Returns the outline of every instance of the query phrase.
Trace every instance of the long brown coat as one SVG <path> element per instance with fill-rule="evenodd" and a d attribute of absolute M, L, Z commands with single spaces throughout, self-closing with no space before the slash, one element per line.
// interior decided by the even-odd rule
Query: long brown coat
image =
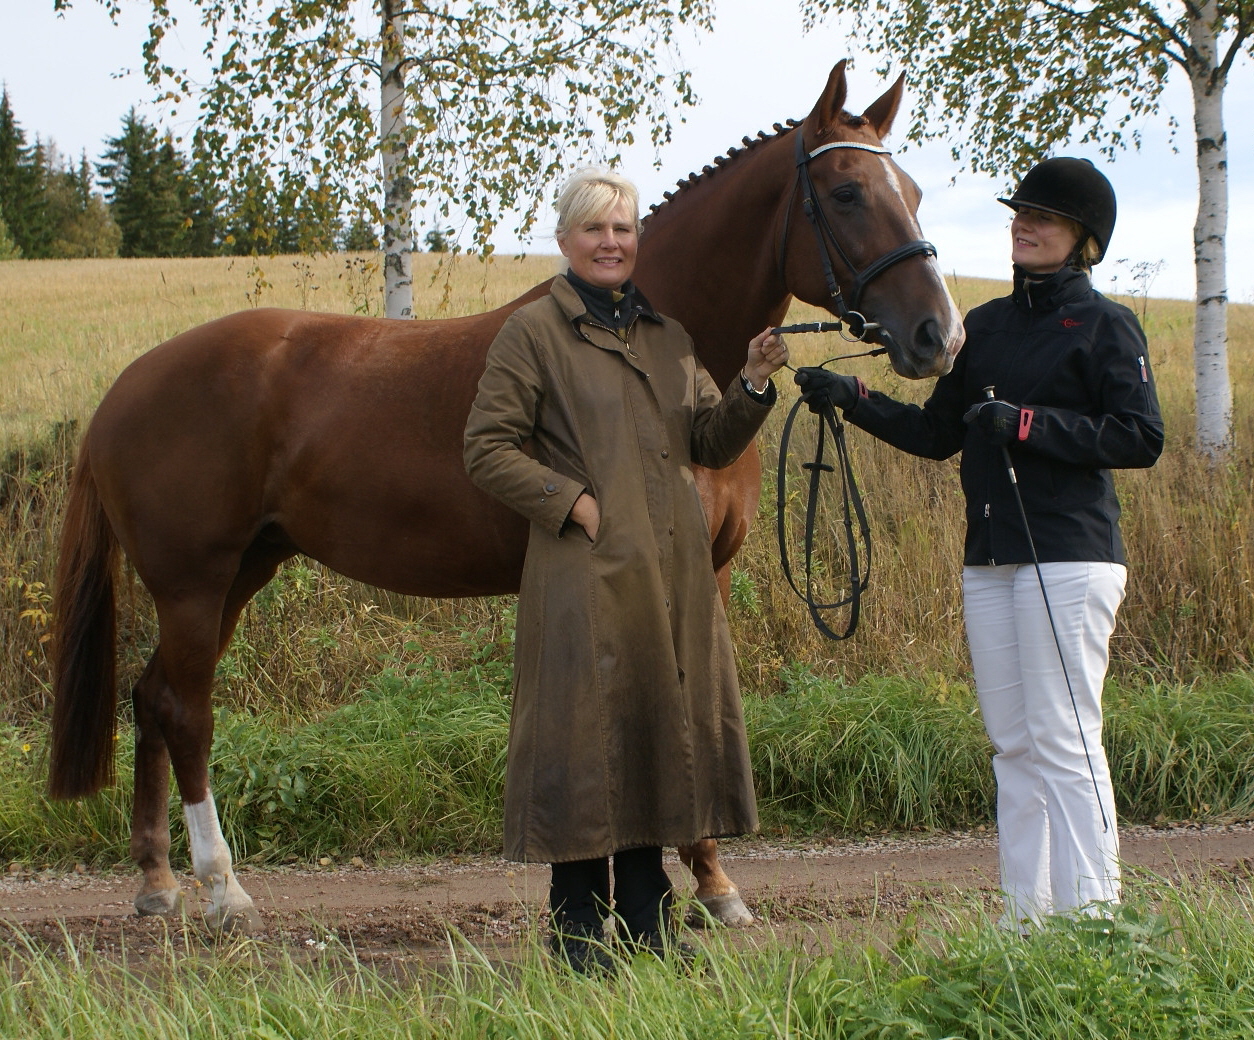
<path fill-rule="evenodd" d="M 636 318 L 626 341 L 587 318 L 582 300 L 564 277 L 556 278 L 550 295 L 521 308 L 508 319 L 490 349 L 466 430 L 465 462 L 472 481 L 532 522 L 518 605 L 511 726 L 505 789 L 505 854 L 514 860 L 556 862 L 602 857 L 630 847 L 687 845 L 701 838 L 752 832 L 758 825 L 746 736 L 729 631 L 711 564 L 709 531 L 692 473 L 693 462 L 713 469 L 728 465 L 744 450 L 770 410 L 734 384 L 722 398 L 681 326 L 669 319 Z M 567 517 L 575 500 L 585 489 L 596 498 L 602 518 L 595 543 Z"/>

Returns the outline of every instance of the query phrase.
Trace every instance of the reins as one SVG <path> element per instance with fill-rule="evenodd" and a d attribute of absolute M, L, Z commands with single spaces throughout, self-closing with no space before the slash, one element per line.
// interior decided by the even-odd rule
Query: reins
<path fill-rule="evenodd" d="M 842 422 L 830 405 L 820 412 L 813 461 L 803 462 L 800 467 L 809 474 L 802 542 L 804 590 L 794 578 L 787 541 L 786 507 L 790 444 L 794 422 L 804 402 L 800 397 L 789 411 L 781 437 L 777 475 L 776 521 L 781 567 L 792 590 L 804 602 L 817 629 L 825 637 L 838 641 L 851 637 L 856 630 L 860 615 L 862 594 L 869 585 L 871 558 L 871 534 L 863 502 L 849 458 Z M 814 595 L 814 532 L 821 490 L 822 473 L 840 473 L 845 549 L 843 574 L 848 576 L 849 595 L 830 602 L 819 601 Z M 772 329 L 775 334 L 799 332 L 839 331 L 839 323 L 808 323 Z M 848 606 L 850 615 L 844 631 L 838 634 L 824 619 L 822 612 L 841 609 Z M 840 360 L 884 354 L 888 348 L 881 346 L 871 350 L 830 359 L 824 365 Z M 836 454 L 837 466 L 826 461 L 828 434 Z M 860 556 L 859 541 L 864 548 Z"/>
<path fill-rule="evenodd" d="M 782 570 L 792 590 L 803 600 L 818 631 L 828 638 L 839 641 L 853 636 L 860 617 L 861 597 L 870 582 L 871 538 L 865 510 L 849 458 L 843 424 L 829 405 L 820 414 L 813 461 L 801 463 L 809 475 L 803 538 L 804 591 L 794 577 L 789 559 L 785 514 L 789 452 L 793 426 L 803 401 L 799 399 L 790 411 L 781 436 L 777 482 L 777 532 Z M 773 329 L 774 334 L 836 331 L 848 342 L 867 342 L 872 333 L 882 340 L 890 338 L 888 331 L 858 311 L 866 286 L 876 277 L 900 261 L 916 256 L 937 256 L 933 244 L 920 240 L 903 243 L 859 270 L 846 253 L 818 201 L 808 165 L 817 156 L 836 149 L 858 150 L 878 155 L 891 155 L 891 149 L 863 142 L 832 142 L 806 152 L 801 126 L 796 127 L 796 177 L 785 218 L 776 261 L 782 281 L 793 203 L 800 191 L 802 209 L 815 234 L 829 297 L 829 308 L 840 320 L 792 325 Z M 849 595 L 824 603 L 814 596 L 814 532 L 823 473 L 840 473 L 845 549 L 844 573 L 848 576 Z M 847 302 L 837 281 L 831 254 L 833 249 L 852 279 L 851 301 Z M 839 609 L 849 607 L 849 621 L 840 635 L 824 619 L 821 612 Z M 833 358 L 826 362 L 883 354 L 890 348 L 881 346 L 865 352 Z M 826 461 L 829 436 L 836 455 L 836 465 Z"/>

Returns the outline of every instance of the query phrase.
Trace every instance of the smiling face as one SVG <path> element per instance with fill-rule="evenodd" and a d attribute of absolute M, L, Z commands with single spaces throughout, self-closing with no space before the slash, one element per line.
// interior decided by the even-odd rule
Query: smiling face
<path fill-rule="evenodd" d="M 1028 272 L 1034 274 L 1050 274 L 1062 268 L 1070 258 L 1081 236 L 1074 222 L 1058 215 L 1020 205 L 1011 221 L 1012 261 Z"/>
<path fill-rule="evenodd" d="M 635 217 L 625 200 L 621 200 L 599 216 L 574 225 L 558 239 L 559 248 L 568 261 L 572 272 L 593 286 L 605 289 L 618 289 L 630 279 L 635 266 L 638 242 Z"/>

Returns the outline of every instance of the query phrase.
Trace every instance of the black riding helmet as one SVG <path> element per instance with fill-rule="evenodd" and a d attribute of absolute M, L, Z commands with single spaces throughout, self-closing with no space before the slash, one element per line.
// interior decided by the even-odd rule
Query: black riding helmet
<path fill-rule="evenodd" d="M 1026 207 L 1060 215 L 1075 221 L 1096 240 L 1099 252 L 1096 262 L 1100 262 L 1106 252 L 1116 219 L 1116 198 L 1110 182 L 1088 159 L 1057 157 L 1042 161 L 1027 172 L 1011 198 L 999 198 L 1000 202 L 1015 210 Z"/>

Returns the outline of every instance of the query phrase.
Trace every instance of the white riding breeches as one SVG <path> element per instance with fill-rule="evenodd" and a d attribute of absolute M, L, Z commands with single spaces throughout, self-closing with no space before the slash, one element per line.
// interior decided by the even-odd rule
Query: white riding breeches
<path fill-rule="evenodd" d="M 968 566 L 963 570 L 964 612 L 978 696 L 985 727 L 994 748 L 1001 885 L 1006 905 L 1001 925 L 1018 928 L 1052 914 L 1066 914 L 1097 903 L 1117 902 L 1120 896 L 1120 866 L 1112 784 L 1102 740 L 1101 699 L 1115 617 L 1125 591 L 1126 567 L 1112 563 L 1063 562 L 1040 565 L 1058 638 L 1056 643 L 1034 565 Z"/>

